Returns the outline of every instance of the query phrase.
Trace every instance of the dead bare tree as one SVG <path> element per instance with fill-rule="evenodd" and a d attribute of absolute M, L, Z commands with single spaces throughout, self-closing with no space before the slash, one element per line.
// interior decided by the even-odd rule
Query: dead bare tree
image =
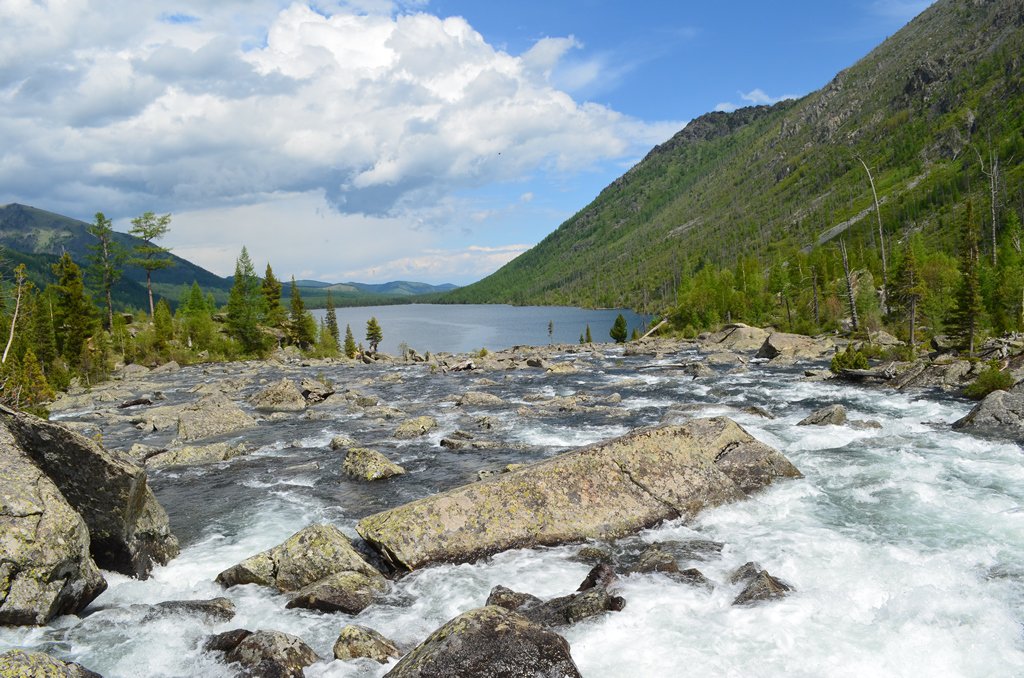
<path fill-rule="evenodd" d="M 989 146 L 989 154 L 988 169 L 986 169 L 985 161 L 978 148 L 972 146 L 978 159 L 981 171 L 989 180 L 991 219 L 991 262 L 993 267 L 997 267 L 998 256 L 997 235 L 998 213 L 999 201 L 998 197 L 1000 177 L 1000 159 L 998 153 L 992 144 L 990 139 Z"/>
<path fill-rule="evenodd" d="M 26 267 L 25 264 L 19 264 L 14 270 L 16 288 L 15 297 L 15 308 L 11 320 L 9 336 L 0 363 L 5 363 L 14 340 L 16 326 L 20 309 L 20 304 L 27 279 Z"/>
<path fill-rule="evenodd" d="M 887 259 L 884 235 L 878 198 L 870 169 L 864 160 L 858 154 L 857 159 L 859 160 L 868 176 L 874 202 L 879 238 L 879 248 L 881 256 L 882 274 L 882 283 L 880 304 L 882 313 L 887 313 L 887 290 L 888 286 L 887 275 Z"/>
<path fill-rule="evenodd" d="M 849 306 L 850 306 L 852 326 L 853 332 L 857 333 L 859 326 L 856 305 L 856 297 L 853 279 L 849 264 L 847 250 L 844 238 L 839 238 L 839 246 L 842 258 L 847 288 Z"/>

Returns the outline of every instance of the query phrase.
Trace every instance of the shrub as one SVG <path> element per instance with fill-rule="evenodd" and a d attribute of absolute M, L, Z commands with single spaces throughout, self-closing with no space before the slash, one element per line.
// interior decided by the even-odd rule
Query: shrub
<path fill-rule="evenodd" d="M 844 351 L 838 352 L 833 356 L 830 366 L 830 370 L 834 373 L 838 373 L 845 369 L 866 369 L 869 367 L 867 357 L 861 352 L 857 350 L 851 344 L 846 347 Z"/>
<path fill-rule="evenodd" d="M 982 371 L 976 379 L 964 389 L 964 395 L 975 400 L 980 400 L 995 390 L 1007 390 L 1014 385 L 1014 377 L 1008 372 L 1000 369 L 998 361 L 993 360 L 988 362 L 986 369 Z"/>

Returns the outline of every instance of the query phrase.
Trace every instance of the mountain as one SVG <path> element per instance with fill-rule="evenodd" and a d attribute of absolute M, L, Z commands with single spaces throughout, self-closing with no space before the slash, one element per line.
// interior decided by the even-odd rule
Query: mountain
<path fill-rule="evenodd" d="M 354 306 L 410 303 L 416 301 L 435 301 L 438 295 L 457 289 L 456 285 L 451 284 L 433 285 L 425 283 L 406 281 L 396 281 L 378 284 L 351 282 L 333 284 L 316 281 L 303 280 L 296 283 L 305 304 L 311 307 L 325 307 L 327 290 L 331 291 L 333 303 L 338 306 Z M 283 297 L 290 297 L 290 286 L 284 285 Z"/>
<path fill-rule="evenodd" d="M 877 230 L 866 164 L 877 189 L 887 238 L 898 239 L 911 229 L 923 231 L 930 241 L 953 250 L 952 210 L 973 195 L 981 213 L 988 213 L 991 161 L 999 158 L 1001 172 L 997 203 L 1024 208 L 1024 0 L 940 0 L 821 89 L 798 100 L 703 115 L 662 144 L 536 246 L 485 279 L 444 296 L 447 301 L 555 304 L 663 309 L 673 306 L 681 280 L 708 264 L 731 265 L 745 257 L 756 257 L 763 271 L 789 253 L 824 245 L 842 233 L 853 246 L 872 243 Z"/>

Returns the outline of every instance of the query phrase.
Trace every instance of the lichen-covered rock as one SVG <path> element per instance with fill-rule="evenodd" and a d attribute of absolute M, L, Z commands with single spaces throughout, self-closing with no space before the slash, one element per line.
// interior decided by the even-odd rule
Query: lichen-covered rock
<path fill-rule="evenodd" d="M 309 404 L 316 404 L 322 402 L 332 395 L 336 392 L 333 386 L 316 379 L 307 377 L 302 379 L 299 388 L 302 395 Z"/>
<path fill-rule="evenodd" d="M 391 461 L 381 453 L 367 448 L 352 447 L 348 451 L 342 466 L 342 470 L 348 477 L 366 481 L 374 481 L 405 474 L 407 470 Z"/>
<path fill-rule="evenodd" d="M 192 466 L 226 461 L 238 456 L 242 456 L 250 452 L 245 444 L 234 444 L 222 442 L 196 446 L 187 446 L 159 451 L 146 457 L 145 463 L 148 468 L 157 468 L 184 465 Z"/>
<path fill-rule="evenodd" d="M 181 410 L 178 416 L 178 428 L 177 435 L 180 440 L 185 442 L 198 440 L 218 435 L 235 432 L 256 426 L 256 421 L 225 396 L 221 394 L 215 393 L 204 397 Z"/>
<path fill-rule="evenodd" d="M 145 579 L 155 564 L 165 564 L 179 553 L 178 541 L 170 531 L 167 515 L 148 486 L 145 470 L 125 454 L 105 450 L 95 442 L 73 431 L 30 415 L 0 408 L 0 421 L 13 435 L 19 446 L 53 482 L 70 505 L 84 519 L 89 531 L 91 555 L 100 567 Z"/>
<path fill-rule="evenodd" d="M 437 422 L 433 417 L 427 416 L 419 416 L 402 422 L 397 428 L 394 434 L 396 438 L 405 439 L 414 438 L 424 435 L 438 426 Z"/>
<path fill-rule="evenodd" d="M 338 638 L 333 647 L 333 653 L 336 660 L 350 660 L 360 658 L 368 658 L 383 664 L 387 663 L 391 658 L 399 658 L 401 654 L 395 643 L 374 630 L 361 625 L 347 625 L 341 631 Z"/>
<path fill-rule="evenodd" d="M 498 396 L 484 392 L 471 392 L 464 393 L 456 402 L 456 406 L 467 407 L 486 407 L 501 406 L 506 403 Z"/>
<path fill-rule="evenodd" d="M 303 529 L 279 545 L 251 557 L 219 574 L 215 580 L 224 587 L 253 583 L 275 588 L 284 592 L 297 591 L 330 575 L 341 572 L 356 572 L 371 578 L 383 579 L 382 575 L 361 557 L 342 532 L 332 525 L 316 524 Z"/>
<path fill-rule="evenodd" d="M 90 554 L 88 529 L 81 516 L 73 510 L 56 487 L 18 446 L 12 434 L 5 427 L 0 427 L 0 625 L 42 624 L 59 615 L 77 613 L 105 589 L 106 584 Z"/>
<path fill-rule="evenodd" d="M 565 678 L 582 678 L 571 656 L 568 644 L 561 636 L 534 623 L 516 613 L 497 606 L 488 606 L 463 613 L 445 624 L 409 653 L 387 674 L 386 678 L 535 678 L 542 676 Z"/>
<path fill-rule="evenodd" d="M 248 400 L 257 411 L 266 413 L 283 412 L 300 412 L 306 409 L 307 403 L 305 398 L 294 382 L 285 378 L 273 383 L 256 393 Z"/>
<path fill-rule="evenodd" d="M 822 339 L 795 334 L 776 332 L 767 337 L 758 351 L 755 357 L 773 360 L 782 357 L 798 360 L 812 360 L 821 358 L 834 350 L 835 346 L 831 339 Z"/>
<path fill-rule="evenodd" d="M 349 436 L 341 434 L 333 437 L 329 444 L 331 450 L 347 449 L 358 446 L 355 440 Z"/>
<path fill-rule="evenodd" d="M 984 433 L 1024 443 L 1024 389 L 1018 386 L 1011 391 L 996 390 L 989 394 L 965 416 L 952 424 L 953 429 Z"/>
<path fill-rule="evenodd" d="M 304 674 L 303 669 L 319 660 L 319 656 L 299 637 L 276 631 L 256 631 L 246 637 L 231 650 L 226 653 L 226 659 L 230 662 L 237 662 L 243 666 L 248 675 L 266 678 L 302 678 Z"/>
<path fill-rule="evenodd" d="M 98 674 L 76 663 L 59 660 L 44 653 L 14 649 L 0 654 L 0 676 L 7 678 L 103 678 Z"/>
<path fill-rule="evenodd" d="M 329 575 L 300 589 L 286 607 L 290 609 L 295 608 L 313 609 L 328 612 L 342 612 L 356 615 L 370 605 L 378 595 L 387 590 L 386 580 L 378 573 L 369 574 L 355 571 L 341 571 Z"/>
<path fill-rule="evenodd" d="M 840 404 L 833 404 L 817 410 L 811 413 L 797 424 L 799 426 L 813 426 L 842 425 L 847 422 L 847 412 L 845 407 Z"/>
<path fill-rule="evenodd" d="M 764 343 L 770 333 L 764 329 L 748 326 L 741 323 L 735 323 L 726 326 L 720 331 L 710 335 L 700 342 L 704 347 L 713 347 L 713 351 L 725 349 L 736 351 L 757 351 Z"/>
<path fill-rule="evenodd" d="M 612 595 L 605 586 L 594 586 L 575 593 L 543 601 L 530 594 L 516 592 L 498 585 L 491 592 L 486 602 L 487 606 L 496 605 L 521 614 L 529 620 L 544 627 L 565 626 L 610 611 L 621 611 L 625 606 L 625 601 L 621 596 Z"/>
<path fill-rule="evenodd" d="M 146 616 L 144 621 L 151 619 L 174 614 L 183 614 L 202 617 L 220 622 L 229 621 L 234 617 L 236 612 L 234 604 L 230 599 L 221 597 L 205 600 L 185 600 L 167 601 L 155 604 Z"/>
<path fill-rule="evenodd" d="M 465 562 L 507 549 L 618 538 L 668 519 L 693 516 L 703 508 L 737 500 L 780 477 L 799 477 L 799 472 L 779 452 L 757 441 L 732 420 L 723 417 L 694 420 L 683 425 L 638 430 L 619 438 L 575 450 L 478 483 L 466 485 L 367 517 L 358 522 L 357 531 L 397 568 L 416 569 L 432 562 Z"/>

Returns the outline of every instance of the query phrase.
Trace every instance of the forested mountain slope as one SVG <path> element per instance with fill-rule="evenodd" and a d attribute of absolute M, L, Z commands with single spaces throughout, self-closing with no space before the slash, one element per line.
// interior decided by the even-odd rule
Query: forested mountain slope
<path fill-rule="evenodd" d="M 832 246 L 840 233 L 855 252 L 876 247 L 877 228 L 866 164 L 877 187 L 885 236 L 892 249 L 908 232 L 923 232 L 930 244 L 954 252 L 958 235 L 954 225 L 970 195 L 985 238 L 982 250 L 991 250 L 992 163 L 997 159 L 996 226 L 1024 201 L 1024 78 L 1024 0 L 941 0 L 821 89 L 796 101 L 701 116 L 641 161 L 535 247 L 484 280 L 446 295 L 448 301 L 627 306 L 654 312 L 674 308 L 681 284 L 708 265 L 734 266 L 753 257 L 764 276 L 797 252 Z"/>

